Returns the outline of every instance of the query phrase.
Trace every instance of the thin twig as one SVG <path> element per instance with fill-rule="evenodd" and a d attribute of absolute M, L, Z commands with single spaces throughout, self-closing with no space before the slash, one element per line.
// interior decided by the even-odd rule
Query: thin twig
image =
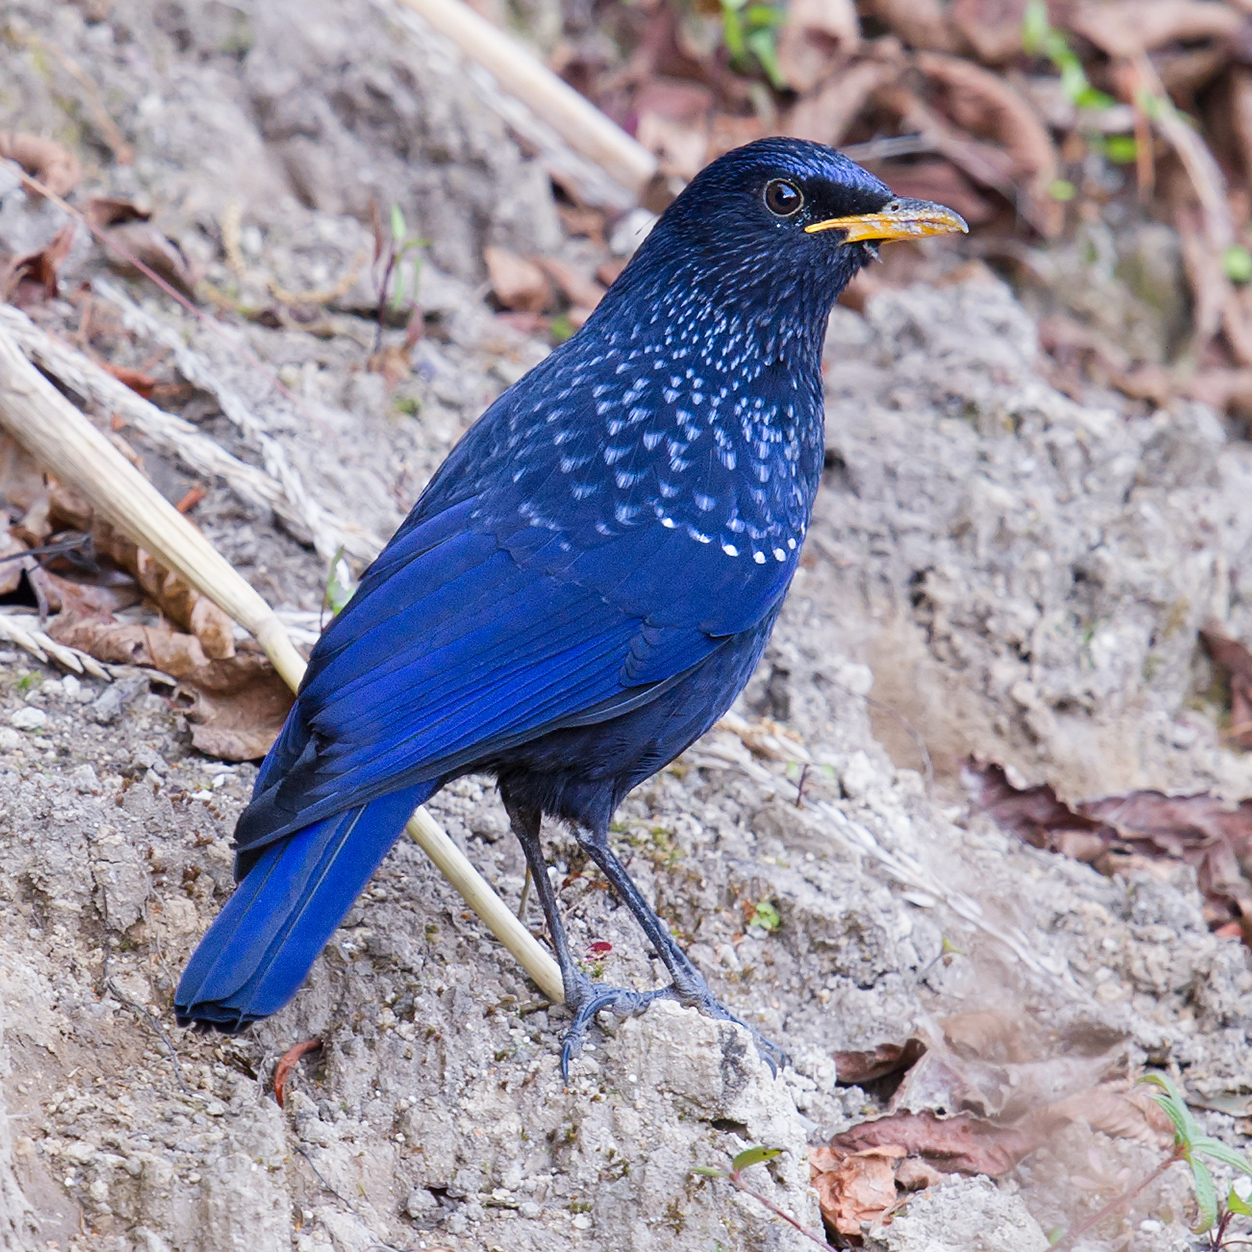
<path fill-rule="evenodd" d="M 771 1212 L 785 1221 L 808 1239 L 827 1249 L 832 1248 L 827 1239 L 808 1228 L 768 1198 L 745 1183 L 740 1170 L 733 1170 L 725 1175 L 735 1188 L 741 1192 L 754 1198 Z"/>
<path fill-rule="evenodd" d="M 1056 1243 L 1052 1245 L 1051 1252 L 1066 1252 L 1074 1246 L 1076 1240 L 1093 1228 L 1113 1213 L 1126 1206 L 1146 1188 L 1160 1177 L 1174 1164 L 1183 1159 L 1181 1144 L 1157 1166 L 1154 1170 L 1131 1189 L 1102 1207 L 1098 1212 L 1074 1229 L 1068 1232 Z"/>

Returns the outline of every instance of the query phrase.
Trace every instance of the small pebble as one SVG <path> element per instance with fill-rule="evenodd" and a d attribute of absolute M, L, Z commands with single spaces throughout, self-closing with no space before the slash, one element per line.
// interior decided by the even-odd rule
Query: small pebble
<path fill-rule="evenodd" d="M 31 731 L 42 728 L 47 725 L 48 717 L 44 711 L 34 707 L 27 706 L 13 712 L 9 718 L 10 724 L 18 730 Z"/>

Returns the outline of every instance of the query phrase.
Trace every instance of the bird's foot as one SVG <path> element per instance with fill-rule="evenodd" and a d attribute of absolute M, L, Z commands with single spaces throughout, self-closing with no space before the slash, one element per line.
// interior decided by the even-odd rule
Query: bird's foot
<path fill-rule="evenodd" d="M 574 1014 L 573 1020 L 563 1039 L 561 1055 L 561 1071 L 563 1079 L 568 1082 L 570 1060 L 581 1052 L 589 1027 L 599 1012 L 608 1011 L 621 1018 L 640 1014 L 656 999 L 676 999 L 673 988 L 669 987 L 642 992 L 600 984 L 581 974 L 574 986 L 565 988 L 565 1004 Z"/>
<path fill-rule="evenodd" d="M 578 981 L 566 990 L 565 1002 L 575 1016 L 563 1039 L 561 1058 L 562 1078 L 568 1082 L 570 1060 L 580 1052 L 591 1024 L 599 1012 L 608 1011 L 621 1018 L 641 1014 L 654 1000 L 672 1000 L 686 1007 L 693 1007 L 714 1020 L 734 1022 L 749 1032 L 759 1054 L 775 1076 L 788 1059 L 784 1051 L 722 1004 L 703 983 L 689 987 L 670 986 L 642 992 L 599 984 L 580 974 Z"/>
<path fill-rule="evenodd" d="M 732 1022 L 744 1028 L 750 1035 L 759 1055 L 769 1067 L 772 1075 L 776 1077 L 779 1069 L 786 1066 L 789 1059 L 785 1051 L 729 1009 L 705 986 L 701 989 L 694 989 L 685 995 L 678 992 L 676 988 L 668 988 L 674 993 L 673 997 L 685 1006 L 697 1008 L 704 1015 L 714 1019 Z"/>

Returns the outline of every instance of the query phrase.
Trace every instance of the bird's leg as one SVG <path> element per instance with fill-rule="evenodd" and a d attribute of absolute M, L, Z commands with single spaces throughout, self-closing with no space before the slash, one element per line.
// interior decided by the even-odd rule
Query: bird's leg
<path fill-rule="evenodd" d="M 733 1021 L 745 1027 L 752 1036 L 759 1052 L 776 1075 L 778 1065 L 783 1065 L 788 1061 L 784 1052 L 724 1006 L 711 992 L 703 975 L 679 946 L 668 929 L 644 898 L 623 864 L 609 845 L 607 829 L 577 831 L 579 842 L 600 868 L 619 897 L 630 909 L 674 979 L 668 990 L 670 997 L 715 1019 Z"/>
<path fill-rule="evenodd" d="M 642 1011 L 653 999 L 673 997 L 669 987 L 656 991 L 640 992 L 593 982 L 578 966 L 573 957 L 560 915 L 556 894 L 549 877 L 540 839 L 541 817 L 540 811 L 518 808 L 504 792 L 503 798 L 514 831 L 523 849 L 536 893 L 539 898 L 562 977 L 565 1003 L 575 1017 L 563 1040 L 561 1059 L 562 1076 L 567 1080 L 570 1059 L 580 1050 L 590 1024 L 598 1012 L 606 1009 L 618 1016 L 628 1016 Z"/>

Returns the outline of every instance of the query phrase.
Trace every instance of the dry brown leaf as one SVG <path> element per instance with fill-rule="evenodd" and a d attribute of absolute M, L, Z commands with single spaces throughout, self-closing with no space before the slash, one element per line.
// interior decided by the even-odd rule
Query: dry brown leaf
<path fill-rule="evenodd" d="M 371 354 L 367 363 L 367 369 L 372 372 L 381 374 L 388 389 L 393 389 L 412 374 L 412 363 L 408 352 L 404 346 L 397 344 L 384 346 L 379 352 Z"/>
<path fill-rule="evenodd" d="M 875 58 L 861 60 L 842 68 L 816 90 L 802 97 L 791 111 L 787 124 L 787 133 L 800 138 L 835 146 L 840 144 L 875 91 L 897 77 L 900 66 Z"/>
<path fill-rule="evenodd" d="M 896 1169 L 895 1180 L 897 1187 L 906 1192 L 921 1191 L 940 1184 L 946 1180 L 943 1172 L 931 1166 L 921 1159 L 911 1157 L 900 1161 Z"/>
<path fill-rule="evenodd" d="M 1126 58 L 1176 42 L 1191 43 L 1207 39 L 1233 40 L 1240 32 L 1246 19 L 1228 5 L 1211 0 L 1122 0 L 1116 3 L 1081 3 L 1070 15 L 1068 23 L 1073 30 L 1088 39 L 1110 57 Z"/>
<path fill-rule="evenodd" d="M 168 627 L 125 624 L 100 618 L 73 618 L 63 613 L 50 621 L 47 632 L 52 638 L 109 663 L 139 665 L 154 668 L 179 681 L 174 699 L 193 726 L 193 745 L 206 754 L 234 761 L 255 759 L 264 755 L 277 737 L 294 698 L 290 690 L 255 645 L 245 645 L 229 658 L 210 659 L 195 635 L 171 631 Z"/>
<path fill-rule="evenodd" d="M 1022 32 L 1027 0 L 955 0 L 948 11 L 948 20 L 970 46 L 982 62 L 993 65 L 1003 65 L 1018 56 L 1022 50 Z"/>
<path fill-rule="evenodd" d="M 644 112 L 639 117 L 636 133 L 637 140 L 656 155 L 661 171 L 666 175 L 688 181 L 705 165 L 708 153 L 709 139 L 707 128 L 682 121 L 676 121 L 654 112 Z"/>
<path fill-rule="evenodd" d="M 817 1171 L 811 1182 L 818 1194 L 823 1220 L 843 1235 L 860 1235 L 862 1224 L 880 1220 L 897 1201 L 895 1177 L 897 1161 L 906 1155 L 905 1150 L 895 1145 L 880 1145 L 861 1152 L 851 1153 L 840 1158 L 821 1154 L 822 1148 L 813 1154 L 822 1164 L 818 1165 L 810 1158 Z"/>
<path fill-rule="evenodd" d="M 837 1153 L 855 1154 L 886 1145 L 903 1148 L 903 1155 L 920 1157 L 933 1167 L 946 1173 L 977 1174 L 999 1177 L 1007 1173 L 1022 1159 L 1040 1146 L 1047 1136 L 1036 1129 L 1003 1128 L 967 1113 L 941 1119 L 929 1110 L 921 1113 L 897 1113 L 853 1127 L 832 1139 L 831 1148 Z"/>
<path fill-rule="evenodd" d="M 1215 627 L 1211 626 L 1199 633 L 1208 656 L 1228 674 L 1231 696 L 1231 723 L 1228 734 L 1231 741 L 1244 750 L 1252 750 L 1252 655 L 1244 645 L 1226 636 Z"/>
<path fill-rule="evenodd" d="M 853 0 L 790 0 L 784 24 L 777 38 L 777 57 L 780 70 L 788 85 L 800 93 L 808 92 L 856 49 L 860 42 L 859 17 Z"/>
<path fill-rule="evenodd" d="M 571 265 L 558 259 L 549 257 L 537 258 L 537 263 L 557 285 L 572 305 L 587 310 L 593 310 L 605 293 L 605 288 L 597 281 L 586 276 Z"/>
<path fill-rule="evenodd" d="M 870 0 L 873 13 L 896 35 L 913 48 L 943 52 L 956 52 L 959 42 L 947 19 L 941 0 Z"/>
<path fill-rule="evenodd" d="M 1063 207 L 1048 194 L 1057 172 L 1057 154 L 1048 129 L 1027 99 L 1000 75 L 961 59 L 936 53 L 921 53 L 917 59 L 918 68 L 925 74 L 945 114 L 961 129 L 978 138 L 994 142 L 1013 163 L 1012 180 L 1021 186 L 1030 203 L 1029 211 L 1022 213 L 1048 237 L 1058 232 L 1063 222 Z"/>
<path fill-rule="evenodd" d="M 54 195 L 65 196 L 76 186 L 81 177 L 81 167 L 77 157 L 62 145 L 52 140 L 20 132 L 0 132 L 0 158 L 14 161 L 22 167 L 26 173 L 37 179 Z"/>
<path fill-rule="evenodd" d="M 151 211 L 128 198 L 97 194 L 89 198 L 85 212 L 85 216 L 90 223 L 99 228 L 114 226 L 133 221 L 147 221 L 151 216 Z"/>
<path fill-rule="evenodd" d="M 145 399 L 151 399 L 158 382 L 146 373 L 140 370 L 128 367 L 114 365 L 107 362 L 101 362 L 101 368 L 110 375 L 123 383 Z"/>
<path fill-rule="evenodd" d="M 1210 794 L 1167 796 L 1157 791 L 1140 791 L 1066 806 L 1047 784 L 1020 790 L 1013 787 L 1001 766 L 968 760 L 962 774 L 975 806 L 1031 845 L 1074 854 L 1109 871 L 1116 869 L 1116 855 L 1132 854 L 1142 857 L 1182 861 L 1195 867 L 1201 892 L 1206 896 L 1205 916 L 1214 926 L 1238 917 L 1252 918 L 1252 885 L 1243 875 L 1240 865 L 1252 860 L 1252 799 L 1231 807 Z"/>
<path fill-rule="evenodd" d="M 137 220 L 110 228 L 104 236 L 117 251 L 109 250 L 109 263 L 120 272 L 129 276 L 136 276 L 139 272 L 132 262 L 139 261 L 187 297 L 193 295 L 196 277 L 180 248 L 149 221 Z"/>
<path fill-rule="evenodd" d="M 167 570 L 116 528 L 96 517 L 91 509 L 80 497 L 57 484 L 50 493 L 51 516 L 57 523 L 91 535 L 96 554 L 132 576 L 142 589 L 173 622 L 196 637 L 210 659 L 227 659 L 234 655 L 233 623 L 226 613 L 175 573 Z"/>
<path fill-rule="evenodd" d="M 60 270 L 68 256 L 73 244 L 75 229 L 74 223 L 68 223 L 59 229 L 49 242 L 37 251 L 14 258 L 8 266 L 0 283 L 0 293 L 4 300 L 23 308 L 56 297 L 58 291 Z"/>
<path fill-rule="evenodd" d="M 837 1081 L 842 1085 L 860 1085 L 909 1068 L 917 1062 L 926 1048 L 920 1040 L 911 1039 L 902 1044 L 885 1043 L 877 1045 L 872 1051 L 847 1051 L 834 1053 Z"/>
<path fill-rule="evenodd" d="M 553 300 L 552 286 L 541 268 L 534 263 L 504 248 L 489 246 L 483 252 L 493 293 L 502 307 L 515 312 L 539 313 L 551 307 Z"/>

